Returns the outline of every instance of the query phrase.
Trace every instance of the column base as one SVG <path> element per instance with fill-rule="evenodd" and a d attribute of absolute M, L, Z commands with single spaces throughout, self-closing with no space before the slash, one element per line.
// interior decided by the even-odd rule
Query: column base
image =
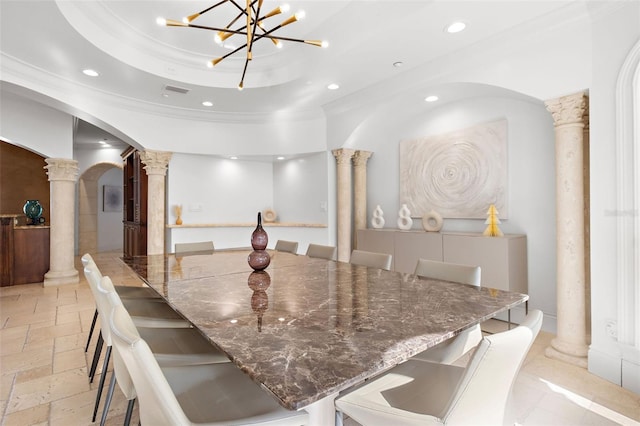
<path fill-rule="evenodd" d="M 79 283 L 79 275 L 77 270 L 72 269 L 67 271 L 49 271 L 45 274 L 43 286 L 46 287 L 63 285 L 68 284 L 74 284 Z"/>
<path fill-rule="evenodd" d="M 581 367 L 586 369 L 588 365 L 587 362 L 587 351 L 588 349 L 586 345 L 577 345 L 560 341 L 556 338 L 551 343 L 552 346 L 546 348 L 545 355 L 550 358 L 558 360 Z M 560 349 L 566 349 L 561 351 Z"/>

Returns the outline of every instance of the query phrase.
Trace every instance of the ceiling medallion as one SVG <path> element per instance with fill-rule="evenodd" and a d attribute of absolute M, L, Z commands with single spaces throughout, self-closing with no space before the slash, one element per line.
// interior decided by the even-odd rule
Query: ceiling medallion
<path fill-rule="evenodd" d="M 328 47 L 328 42 L 317 40 L 305 40 L 275 35 L 274 33 L 281 28 L 299 20 L 305 16 L 303 11 L 298 12 L 278 25 L 268 29 L 265 22 L 269 18 L 288 11 L 288 5 L 280 6 L 261 16 L 263 0 L 247 0 L 244 8 L 235 0 L 222 0 L 217 3 L 197 13 L 188 16 L 179 21 L 161 18 L 157 20 L 158 24 L 166 26 L 185 27 L 208 30 L 217 32 L 215 39 L 217 43 L 221 43 L 228 38 L 234 35 L 246 36 L 246 43 L 232 51 L 207 63 L 208 67 L 213 67 L 226 58 L 246 48 L 246 57 L 241 79 L 238 87 L 239 91 L 243 89 L 245 76 L 248 64 L 252 59 L 252 48 L 254 43 L 261 39 L 270 39 L 278 47 L 282 46 L 281 41 L 290 41 L 303 43 L 320 47 Z M 223 28 L 197 25 L 190 23 L 202 15 L 225 3 L 229 3 L 239 10 L 235 18 Z"/>

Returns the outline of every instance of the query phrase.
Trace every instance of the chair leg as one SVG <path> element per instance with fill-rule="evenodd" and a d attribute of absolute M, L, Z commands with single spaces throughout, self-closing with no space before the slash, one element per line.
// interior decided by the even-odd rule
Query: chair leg
<path fill-rule="evenodd" d="M 91 367 L 89 374 L 90 379 L 90 383 L 93 383 L 93 381 L 95 374 L 100 355 L 102 350 L 103 342 L 104 341 L 101 333 L 100 331 L 99 335 Z"/>
<path fill-rule="evenodd" d="M 94 409 L 93 417 L 92 418 L 92 422 L 95 422 L 103 388 L 108 368 L 110 357 L 112 346 L 107 346 L 107 348 L 104 362 L 100 380 L 97 391 L 96 401 Z M 109 391 L 113 392 L 110 388 Z"/>
<path fill-rule="evenodd" d="M 134 399 L 129 400 L 126 415 L 125 414 L 124 426 L 130 426 L 130 422 L 136 398 L 132 398 Z"/>
<path fill-rule="evenodd" d="M 93 319 L 92 322 L 87 340 L 87 342 L 85 348 L 85 353 L 87 352 L 95 326 L 98 314 L 97 308 L 94 313 Z"/>
<path fill-rule="evenodd" d="M 107 395 L 106 398 L 100 423 L 100 426 L 104 426 L 105 424 L 108 412 L 112 398 L 115 386 L 116 379 L 115 374 L 112 374 Z M 95 421 L 95 414 L 94 417 L 92 421 Z"/>

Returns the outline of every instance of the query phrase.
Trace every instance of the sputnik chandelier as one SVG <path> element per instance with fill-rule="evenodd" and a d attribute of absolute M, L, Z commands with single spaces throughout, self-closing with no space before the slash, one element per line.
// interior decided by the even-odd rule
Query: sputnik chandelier
<path fill-rule="evenodd" d="M 180 21 L 158 18 L 157 24 L 172 27 L 186 27 L 207 30 L 216 32 L 215 39 L 216 43 L 221 44 L 228 38 L 235 35 L 246 36 L 246 43 L 232 51 L 220 57 L 207 62 L 207 66 L 212 68 L 226 58 L 246 48 L 246 57 L 242 74 L 238 89 L 242 90 L 244 86 L 244 81 L 249 61 L 251 61 L 253 44 L 262 39 L 270 39 L 276 47 L 281 48 L 284 41 L 298 42 L 320 47 L 328 47 L 328 42 L 317 40 L 305 40 L 275 35 L 274 32 L 305 17 L 304 12 L 300 11 L 272 28 L 266 26 L 267 19 L 288 11 L 290 6 L 284 4 L 261 16 L 263 0 L 246 0 L 246 4 L 243 8 L 236 0 L 222 0 L 217 3 L 197 13 L 187 16 Z M 230 3 L 240 12 L 223 28 L 191 24 L 195 19 L 225 3 Z"/>

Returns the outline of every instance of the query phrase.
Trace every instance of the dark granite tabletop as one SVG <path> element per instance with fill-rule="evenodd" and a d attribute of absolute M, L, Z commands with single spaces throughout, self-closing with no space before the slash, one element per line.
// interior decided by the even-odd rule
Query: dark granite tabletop
<path fill-rule="evenodd" d="M 281 252 L 271 252 L 271 265 L 262 273 L 254 273 L 247 264 L 248 250 L 236 251 L 217 251 L 212 254 L 183 256 L 166 255 L 135 257 L 124 260 L 140 277 L 166 299 L 169 304 L 193 324 L 256 382 L 271 392 L 285 408 L 299 409 L 360 382 L 389 368 L 475 324 L 526 301 L 527 295 L 436 280 Z"/>

